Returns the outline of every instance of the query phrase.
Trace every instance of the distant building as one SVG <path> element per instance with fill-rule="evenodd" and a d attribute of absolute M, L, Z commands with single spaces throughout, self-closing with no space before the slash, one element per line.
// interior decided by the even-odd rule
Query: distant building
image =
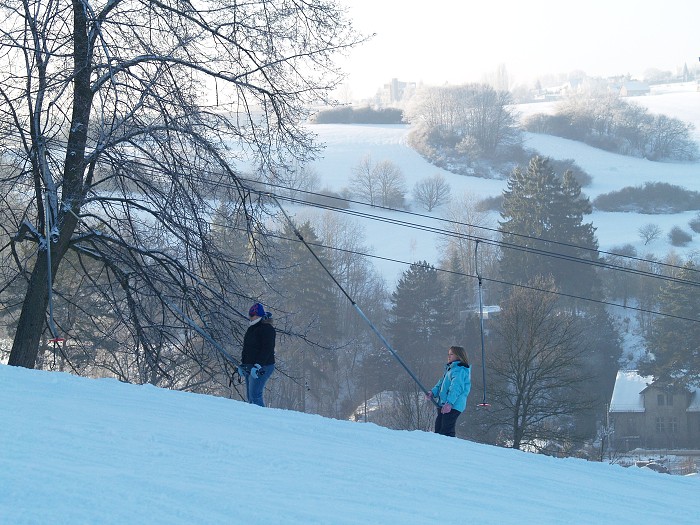
<path fill-rule="evenodd" d="M 416 90 L 416 82 L 404 82 L 397 79 L 393 78 L 389 84 L 384 84 L 381 97 L 385 103 L 389 104 L 399 102 L 403 100 L 405 95 L 412 93 Z"/>
<path fill-rule="evenodd" d="M 633 80 L 631 81 L 624 82 L 620 88 L 620 96 L 624 97 L 637 96 L 647 95 L 650 93 L 650 89 L 649 85 L 643 82 Z"/>
<path fill-rule="evenodd" d="M 654 381 L 653 377 L 641 376 L 635 371 L 618 371 L 609 409 L 610 422 L 613 429 L 612 446 L 619 451 L 627 451 L 635 448 L 676 450 L 683 449 L 700 449 L 700 389 L 696 388 L 687 389 Z"/>

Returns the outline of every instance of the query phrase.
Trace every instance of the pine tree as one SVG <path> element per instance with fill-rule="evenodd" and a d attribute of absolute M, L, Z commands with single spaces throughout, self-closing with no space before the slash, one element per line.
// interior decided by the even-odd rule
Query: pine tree
<path fill-rule="evenodd" d="M 688 384 L 700 385 L 700 352 L 697 347 L 700 336 L 700 324 L 692 321 L 700 318 L 700 296 L 697 285 L 681 281 L 699 282 L 697 270 L 694 264 L 688 262 L 678 275 L 676 280 L 669 281 L 659 295 L 659 308 L 665 315 L 656 317 L 651 324 L 651 329 L 646 338 L 646 347 L 649 357 L 640 364 L 640 373 L 653 376 L 658 380 Z"/>
<path fill-rule="evenodd" d="M 499 223 L 501 232 L 503 236 L 504 246 L 500 269 L 503 277 L 512 282 L 519 283 L 526 282 L 538 275 L 549 275 L 553 273 L 551 259 L 532 253 L 530 249 L 547 250 L 551 249 L 551 245 L 548 241 L 553 227 L 553 220 L 551 216 L 560 187 L 553 172 L 545 158 L 537 156 L 531 159 L 526 171 L 517 166 L 507 181 L 507 189 L 504 193 L 502 219 Z"/>
<path fill-rule="evenodd" d="M 280 285 L 279 290 L 285 290 L 287 310 L 304 321 L 300 324 L 311 326 L 319 336 L 326 335 L 332 336 L 335 332 L 336 323 L 337 301 L 333 282 L 321 265 L 317 262 L 303 243 L 292 241 L 282 248 L 280 262 L 282 269 L 277 277 Z M 308 221 L 298 227 L 299 232 L 307 243 L 313 246 L 314 252 L 327 268 L 331 266 L 323 248 L 318 246 L 320 243 L 315 231 Z M 285 237 L 296 239 L 291 227 L 287 225 L 283 233 Z"/>
<path fill-rule="evenodd" d="M 579 322 L 584 336 L 580 344 L 583 357 L 581 361 L 581 369 L 589 378 L 586 389 L 594 399 L 593 410 L 577 415 L 576 425 L 580 432 L 592 436 L 595 432 L 597 423 L 604 420 L 606 416 L 606 405 L 611 398 L 622 351 L 621 337 L 616 328 L 613 320 L 603 305 L 596 304 L 587 307 L 585 316 L 579 316 Z"/>
<path fill-rule="evenodd" d="M 387 324 L 387 328 L 394 348 L 415 372 L 418 376 L 433 377 L 444 362 L 450 339 L 450 320 L 455 314 L 446 307 L 445 295 L 436 269 L 424 261 L 413 263 L 401 277 L 397 286 L 391 297 L 392 306 Z"/>
<path fill-rule="evenodd" d="M 450 258 L 446 265 L 449 271 L 444 278 L 445 288 L 446 307 L 451 313 L 451 324 L 459 323 L 459 320 L 464 318 L 466 312 L 473 307 L 476 301 L 474 290 L 475 288 L 466 275 L 459 256 L 456 250 L 451 252 Z"/>
<path fill-rule="evenodd" d="M 581 195 L 581 187 L 570 170 L 564 173 L 561 186 L 562 196 L 558 218 L 553 227 L 553 239 L 564 243 L 555 248 L 561 254 L 575 258 L 578 262 L 571 261 L 555 265 L 555 277 L 561 289 L 565 292 L 586 297 L 596 297 L 600 291 L 600 278 L 596 275 L 594 263 L 598 262 L 598 242 L 595 236 L 595 229 L 592 224 L 583 222 L 584 215 L 592 213 L 592 207 L 589 200 Z"/>
<path fill-rule="evenodd" d="M 333 282 L 301 242 L 289 241 L 280 246 L 279 260 L 280 271 L 270 280 L 273 287 L 285 293 L 279 307 L 286 313 L 290 329 L 300 337 L 287 340 L 279 349 L 280 365 L 289 374 L 294 377 L 299 387 L 293 397 L 298 395 L 300 399 L 285 402 L 299 404 L 290 408 L 308 409 L 310 400 L 306 398 L 307 387 L 316 404 L 314 411 L 334 415 L 332 407 L 323 404 L 333 403 L 338 397 L 336 377 L 337 355 L 333 350 L 336 335 L 338 306 Z M 319 240 L 310 223 L 306 222 L 298 227 L 299 232 L 307 243 L 314 246 L 314 252 L 328 268 L 329 264 L 323 248 L 318 247 Z M 297 239 L 290 226 L 286 225 L 283 235 L 291 239 Z"/>
<path fill-rule="evenodd" d="M 504 244 L 500 270 L 504 280 L 514 283 L 523 283 L 539 276 L 552 276 L 557 287 L 561 293 L 591 297 L 600 289 L 593 266 L 586 262 L 597 261 L 597 242 L 593 226 L 583 222 L 583 216 L 591 211 L 590 201 L 581 195 L 581 188 L 571 173 L 566 173 L 561 182 L 545 157 L 535 156 L 530 161 L 525 172 L 519 167 L 514 170 L 509 179 L 504 194 L 502 220 L 499 224 Z"/>

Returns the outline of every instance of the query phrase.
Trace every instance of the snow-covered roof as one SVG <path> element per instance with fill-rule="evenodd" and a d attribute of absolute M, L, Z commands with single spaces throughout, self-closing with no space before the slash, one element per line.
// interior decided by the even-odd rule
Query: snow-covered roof
<path fill-rule="evenodd" d="M 653 376 L 641 376 L 634 370 L 629 371 L 618 371 L 614 387 L 609 412 L 644 412 L 644 407 L 642 391 L 653 382 Z"/>
<path fill-rule="evenodd" d="M 636 370 L 628 370 L 624 371 L 618 371 L 610 404 L 609 412 L 644 412 L 643 391 L 653 383 L 653 376 L 640 376 Z M 691 393 L 691 400 L 687 410 L 689 412 L 700 412 L 700 388 L 695 388 L 691 387 L 688 389 Z"/>

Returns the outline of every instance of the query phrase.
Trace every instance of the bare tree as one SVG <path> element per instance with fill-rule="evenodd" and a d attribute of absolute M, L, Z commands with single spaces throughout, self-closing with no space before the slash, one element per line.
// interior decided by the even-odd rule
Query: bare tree
<path fill-rule="evenodd" d="M 691 136 L 694 126 L 679 119 L 669 117 L 665 115 L 656 115 L 647 130 L 647 143 L 645 154 L 650 160 L 662 160 L 666 159 L 681 160 L 695 160 L 698 156 L 698 146 Z"/>
<path fill-rule="evenodd" d="M 355 221 L 327 211 L 321 215 L 317 215 L 312 220 L 323 244 L 337 248 L 327 253 L 333 274 L 350 296 L 359 304 L 363 304 L 363 309 L 371 319 L 381 318 L 385 316 L 384 305 L 387 301 L 388 293 L 383 279 L 368 259 L 360 254 L 372 251 L 365 244 L 365 233 L 363 227 Z M 338 354 L 337 381 L 340 386 L 342 408 L 347 410 L 343 417 L 349 416 L 349 411 L 359 404 L 360 400 L 367 394 L 368 380 L 360 371 L 361 365 L 376 343 L 376 337 L 356 311 L 353 304 L 337 289 L 338 299 L 336 344 L 343 347 Z"/>
<path fill-rule="evenodd" d="M 495 329 L 498 335 L 498 345 L 488 360 L 488 365 L 492 378 L 492 424 L 501 429 L 503 442 L 517 449 L 523 448 L 540 450 L 553 444 L 560 446 L 572 439 L 571 417 L 591 406 L 585 387 L 587 378 L 582 371 L 583 347 L 575 316 L 558 309 L 552 279 L 537 278 L 526 288 L 516 288 L 502 305 L 502 311 Z"/>
<path fill-rule="evenodd" d="M 406 111 L 406 118 L 412 125 L 411 142 L 429 154 L 446 149 L 459 153 L 477 152 L 481 156 L 491 157 L 498 154 L 501 149 L 519 143 L 519 132 L 516 125 L 517 118 L 512 106 L 512 99 L 508 91 L 497 91 L 488 85 L 480 84 L 465 84 L 467 85 L 426 88 L 413 97 L 410 107 Z"/>
<path fill-rule="evenodd" d="M 366 418 L 367 421 L 389 428 L 400 430 L 414 430 L 431 431 L 434 425 L 435 415 L 433 403 L 426 403 L 423 392 L 417 392 L 413 389 L 399 391 L 384 391 L 377 394 L 367 401 L 367 409 L 363 406 L 358 406 L 354 414 L 356 419 Z"/>
<path fill-rule="evenodd" d="M 283 176 L 278 178 L 278 182 L 284 186 L 282 191 L 288 194 L 290 198 L 294 199 L 299 198 L 306 201 L 309 197 L 308 193 L 318 192 L 320 185 L 320 175 L 316 169 L 302 164 L 297 163 L 286 172 Z"/>
<path fill-rule="evenodd" d="M 359 164 L 352 169 L 353 174 L 350 180 L 350 190 L 352 194 L 367 201 L 372 206 L 379 204 L 379 198 L 377 184 L 373 171 L 374 167 L 370 154 L 362 158 Z"/>
<path fill-rule="evenodd" d="M 396 207 L 403 206 L 406 190 L 405 178 L 399 167 L 390 161 L 386 160 L 382 160 L 375 166 L 373 171 L 378 183 L 378 189 L 381 205 L 387 207 Z"/>
<path fill-rule="evenodd" d="M 0 98 L 0 128 L 13 130 L 3 139 L 17 175 L 1 179 L 3 193 L 10 193 L 22 204 L 21 212 L 2 212 L 6 231 L 15 231 L 2 248 L 3 257 L 10 252 L 14 270 L 0 286 L 27 279 L 9 364 L 34 368 L 42 334 L 57 339 L 71 325 L 52 304 L 78 300 L 61 290 L 62 272 L 81 272 L 90 291 L 115 316 L 108 327 L 98 313 L 75 303 L 75 310 L 99 333 L 112 334 L 157 376 L 169 375 L 162 350 L 185 353 L 192 362 L 204 364 L 210 351 L 188 342 L 197 324 L 228 340 L 241 331 L 239 305 L 261 292 L 248 292 L 239 272 L 251 260 L 247 252 L 241 261 L 224 256 L 211 237 L 208 221 L 214 206 L 205 196 L 217 184 L 236 207 L 237 226 L 246 232 L 254 265 L 262 256 L 265 202 L 249 192 L 239 165 L 256 166 L 263 175 L 282 171 L 290 161 L 304 162 L 317 148 L 300 124 L 306 117 L 309 103 L 322 101 L 340 79 L 332 61 L 336 54 L 358 42 L 342 11 L 330 1 L 300 3 L 289 0 L 243 3 L 226 0 L 204 0 L 195 4 L 169 0 L 144 4 L 122 0 L 60 0 L 48 3 L 37 0 L 0 0 Z M 69 333 L 75 342 L 82 334 Z"/>
<path fill-rule="evenodd" d="M 451 234 L 442 243 L 441 247 L 444 259 L 449 259 L 450 254 L 456 254 L 460 262 L 459 266 L 467 273 L 472 276 L 476 274 L 475 247 L 474 239 L 483 239 L 488 240 L 495 236 L 494 231 L 497 225 L 488 213 L 479 209 L 479 198 L 474 194 L 466 191 L 450 202 L 446 209 L 443 229 Z M 494 243 L 486 243 L 479 248 L 479 262 L 480 270 L 495 275 L 498 254 Z"/>
<path fill-rule="evenodd" d="M 366 200 L 370 205 L 391 206 L 399 206 L 403 204 L 406 191 L 405 178 L 398 166 L 386 159 L 374 164 L 371 157 L 367 154 L 353 170 L 353 175 L 350 181 L 350 189 L 353 195 Z"/>
<path fill-rule="evenodd" d="M 642 226 L 637 230 L 645 245 L 659 238 L 662 233 L 661 229 L 658 225 L 651 223 Z"/>
<path fill-rule="evenodd" d="M 451 197 L 451 188 L 444 176 L 438 173 L 429 178 L 424 179 L 415 184 L 413 191 L 414 199 L 424 207 L 429 212 L 438 207 L 449 202 Z"/>
<path fill-rule="evenodd" d="M 446 294 L 451 308 L 456 312 L 473 311 L 479 303 L 478 288 L 478 280 L 474 278 L 477 273 L 485 277 L 498 275 L 498 251 L 496 242 L 490 242 L 495 236 L 495 221 L 485 212 L 480 210 L 478 198 L 473 194 L 465 191 L 446 206 L 442 228 L 446 234 L 439 243 L 441 266 L 455 273 L 446 274 Z M 490 288 L 487 284 L 482 297 L 483 300 L 489 300 Z M 483 240 L 487 242 L 480 243 L 478 249 L 476 240 Z"/>

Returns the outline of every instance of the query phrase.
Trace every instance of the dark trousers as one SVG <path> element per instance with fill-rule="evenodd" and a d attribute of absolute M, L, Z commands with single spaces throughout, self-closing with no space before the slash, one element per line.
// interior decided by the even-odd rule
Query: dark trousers
<path fill-rule="evenodd" d="M 457 419 L 461 413 L 460 411 L 453 409 L 449 412 L 445 414 L 441 414 L 440 407 L 437 410 L 437 416 L 435 422 L 435 433 L 453 437 L 455 437 L 455 427 Z"/>

